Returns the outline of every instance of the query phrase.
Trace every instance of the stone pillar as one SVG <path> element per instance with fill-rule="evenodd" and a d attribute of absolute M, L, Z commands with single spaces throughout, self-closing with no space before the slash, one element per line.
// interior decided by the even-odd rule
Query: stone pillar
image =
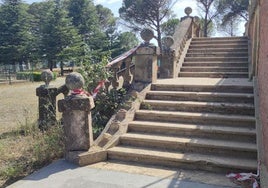
<path fill-rule="evenodd" d="M 53 77 L 53 73 L 49 70 L 46 70 L 41 73 L 41 80 L 45 82 L 45 85 L 41 85 L 40 87 L 36 88 L 36 96 L 40 97 L 39 98 L 39 114 L 38 125 L 41 130 L 46 130 L 49 126 L 57 124 L 56 123 L 56 104 L 57 88 L 53 87 L 54 86 L 49 86 L 49 82 L 51 81 Z"/>
<path fill-rule="evenodd" d="M 159 54 L 159 50 L 158 47 L 154 46 L 155 45 L 149 43 L 151 39 L 152 39 L 154 35 L 152 30 L 148 29 L 144 29 L 141 33 L 142 38 L 145 42 L 136 50 L 135 59 L 135 68 L 134 79 L 136 83 L 138 82 L 147 84 L 149 83 L 153 83 L 156 81 L 157 77 L 157 59 Z"/>
<path fill-rule="evenodd" d="M 66 158 L 69 160 L 73 160 L 67 157 L 70 156 L 70 152 L 88 151 L 93 142 L 93 136 L 91 116 L 91 109 L 94 108 L 94 103 L 93 98 L 86 93 L 82 88 L 84 84 L 84 80 L 81 74 L 75 72 L 70 74 L 66 78 L 66 85 L 71 92 L 71 94 L 64 99 L 58 101 L 58 108 L 60 112 L 62 112 L 64 132 L 65 134 L 65 144 Z"/>
<path fill-rule="evenodd" d="M 175 78 L 176 76 L 176 67 L 175 50 L 173 49 L 171 49 L 171 47 L 174 43 L 174 39 L 171 37 L 164 37 L 162 40 L 163 48 L 163 52 L 162 54 L 160 68 L 159 67 L 160 76 L 158 77 L 163 78 Z"/>

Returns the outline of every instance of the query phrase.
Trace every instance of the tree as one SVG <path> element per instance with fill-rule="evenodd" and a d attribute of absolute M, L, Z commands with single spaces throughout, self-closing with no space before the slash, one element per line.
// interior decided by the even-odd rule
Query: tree
<path fill-rule="evenodd" d="M 173 1 L 171 0 L 135 0 L 137 1 L 129 0 L 123 0 L 123 4 L 119 11 L 120 16 L 124 21 L 128 23 L 128 27 L 133 29 L 135 31 L 139 31 L 143 29 L 144 27 L 148 27 L 152 29 L 156 32 L 156 36 L 155 37 L 158 43 L 158 45 L 161 50 L 162 46 L 161 41 L 162 35 L 161 26 L 167 19 L 171 14 L 171 9 L 173 5 Z"/>
<path fill-rule="evenodd" d="M 129 50 L 138 45 L 139 41 L 134 33 L 130 32 L 124 32 L 119 34 L 118 34 L 116 38 L 112 44 L 111 49 L 111 57 L 114 58 L 120 55 Z"/>
<path fill-rule="evenodd" d="M 167 36 L 173 36 L 175 32 L 176 26 L 178 26 L 178 25 L 180 21 L 178 18 L 173 18 L 171 19 L 170 19 L 161 25 L 161 29 L 164 35 Z"/>
<path fill-rule="evenodd" d="M 41 51 L 46 60 L 48 60 L 49 66 L 51 70 L 55 67 L 57 62 L 62 62 L 66 60 L 74 60 L 70 57 L 77 57 L 82 56 L 81 52 L 83 51 L 82 48 L 83 44 L 82 39 L 79 34 L 78 36 L 78 31 L 73 26 L 70 19 L 67 17 L 67 13 L 62 7 L 62 2 L 59 0 L 50 1 L 46 2 L 45 6 L 48 6 L 46 10 L 47 13 L 44 18 L 44 22 L 41 28 Z"/>
<path fill-rule="evenodd" d="M 198 6 L 204 14 L 203 18 L 202 19 L 203 25 L 202 23 L 203 29 L 203 36 L 206 37 L 207 37 L 209 32 L 208 31 L 209 27 L 211 27 L 211 23 L 213 26 L 213 20 L 217 15 L 218 17 L 218 12 L 216 10 L 214 6 L 214 2 L 215 4 L 216 0 L 196 0 Z"/>
<path fill-rule="evenodd" d="M 29 28 L 28 15 L 26 11 L 28 7 L 19 0 L 5 0 L 0 8 L 0 18 L 1 16 L 0 23 L 0 63 L 9 64 L 15 65 L 15 63 L 22 63 L 26 58 L 28 52 L 27 50 L 29 45 L 30 37 L 29 32 Z"/>
<path fill-rule="evenodd" d="M 80 35 L 82 35 L 83 40 L 85 44 L 84 47 L 84 51 L 90 52 L 90 60 L 94 62 L 98 62 L 101 61 L 101 57 L 107 53 L 103 49 L 107 48 L 108 45 L 109 47 L 109 41 L 106 35 L 102 30 L 97 10 L 92 0 L 67 0 L 66 3 L 67 5 L 68 15 L 72 20 L 73 25 L 77 28 Z"/>
<path fill-rule="evenodd" d="M 238 19 L 242 18 L 243 20 L 248 21 L 248 12 L 249 0 L 219 0 L 216 7 L 217 10 L 221 16 L 222 20 L 222 24 L 225 25 L 225 23 L 230 21 L 234 19 Z"/>
<path fill-rule="evenodd" d="M 218 30 L 222 33 L 223 33 L 228 36 L 236 36 L 237 34 L 237 32 L 239 24 L 239 20 L 238 20 L 234 18 L 231 19 L 227 21 L 223 23 L 226 23 L 224 24 L 219 24 L 218 26 Z"/>

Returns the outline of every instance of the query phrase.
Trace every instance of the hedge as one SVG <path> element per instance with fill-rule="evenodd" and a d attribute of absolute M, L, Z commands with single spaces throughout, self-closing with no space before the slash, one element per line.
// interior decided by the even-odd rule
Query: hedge
<path fill-rule="evenodd" d="M 17 72 L 16 77 L 17 80 L 29 80 L 39 82 L 37 81 L 42 81 L 41 78 L 41 72 Z M 53 72 L 53 79 L 54 81 L 57 77 L 57 73 L 55 72 Z"/>

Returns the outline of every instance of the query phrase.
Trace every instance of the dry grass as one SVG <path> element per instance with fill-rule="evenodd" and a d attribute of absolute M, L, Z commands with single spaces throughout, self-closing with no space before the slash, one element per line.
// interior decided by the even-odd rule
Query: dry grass
<path fill-rule="evenodd" d="M 0 114 L 1 112 L 0 119 L 0 134 L 6 132 L 11 131 L 18 128 L 21 124 L 25 123 L 26 117 L 30 120 L 36 120 L 38 115 L 38 98 L 36 95 L 36 88 L 43 84 L 42 82 L 29 82 L 25 83 L 15 84 L 12 85 L 0 84 Z M 55 81 L 51 81 L 51 85 L 60 86 L 64 84 L 64 78 L 59 78 Z M 63 96 L 58 96 L 61 97 Z"/>
<path fill-rule="evenodd" d="M 9 85 L 0 85 L 0 145 L 0 187 L 4 187 L 16 180 L 30 173 L 42 165 L 49 160 L 58 157 L 59 153 L 53 151 L 59 150 L 58 145 L 54 145 L 51 141 L 56 143 L 61 142 L 58 137 L 60 129 L 55 129 L 50 132 L 44 133 L 40 133 L 37 128 L 36 121 L 38 117 L 38 99 L 35 94 L 35 89 L 44 83 L 34 83 L 28 82 L 28 83 Z M 60 86 L 64 84 L 64 78 L 58 78 L 57 81 L 52 82 L 51 85 Z M 52 150 L 49 155 L 45 152 L 48 148 Z M 61 99 L 63 96 L 59 96 Z"/>

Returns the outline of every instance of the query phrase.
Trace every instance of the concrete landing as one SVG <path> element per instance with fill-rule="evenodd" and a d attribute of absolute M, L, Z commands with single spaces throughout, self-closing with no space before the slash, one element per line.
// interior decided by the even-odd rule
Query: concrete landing
<path fill-rule="evenodd" d="M 175 171 L 169 170 L 148 168 L 143 166 L 137 167 L 132 167 L 123 164 L 109 163 L 104 162 L 84 167 L 79 167 L 64 160 L 58 160 L 50 165 L 23 179 L 9 186 L 8 188 L 77 188 L 86 188 L 90 187 L 99 188 L 125 188 L 123 187 L 132 188 L 176 188 L 174 187 L 183 188 L 232 188 L 237 186 L 232 186 L 228 179 L 223 176 L 209 176 L 209 174 L 196 174 L 192 176 L 185 171 Z M 201 175 L 202 175 L 204 180 L 211 183 L 203 183 L 202 180 Z M 216 184 L 223 180 L 225 185 Z"/>

